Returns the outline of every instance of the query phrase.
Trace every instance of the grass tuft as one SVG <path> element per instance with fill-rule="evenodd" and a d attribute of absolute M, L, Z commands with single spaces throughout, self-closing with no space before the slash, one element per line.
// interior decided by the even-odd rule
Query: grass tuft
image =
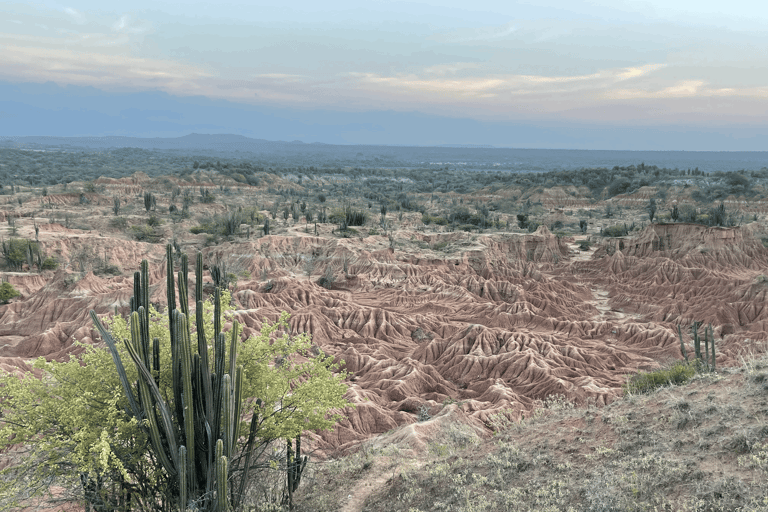
<path fill-rule="evenodd" d="M 647 394 L 665 386 L 674 385 L 680 385 L 685 383 L 693 377 L 697 372 L 697 366 L 696 362 L 690 362 L 678 361 L 666 367 L 649 372 L 641 372 L 630 378 L 623 387 L 624 395 L 639 394 Z"/>

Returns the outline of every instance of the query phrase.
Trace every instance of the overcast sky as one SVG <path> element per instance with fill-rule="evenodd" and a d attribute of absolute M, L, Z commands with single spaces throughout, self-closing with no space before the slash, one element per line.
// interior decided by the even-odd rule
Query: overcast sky
<path fill-rule="evenodd" d="M 96 1 L 0 3 L 0 81 L 9 84 L 53 82 L 58 85 L 87 86 L 118 95 L 162 92 L 177 98 L 200 96 L 280 112 L 334 112 L 340 115 L 392 111 L 401 113 L 405 124 L 415 112 L 438 118 L 466 119 L 469 126 L 486 123 L 628 129 L 673 130 L 685 135 L 688 126 L 723 136 L 723 150 L 734 132 L 766 134 L 768 111 L 768 2 L 740 1 L 622 1 L 618 0 L 513 2 L 285 1 L 278 8 L 274 2 L 168 2 L 137 0 L 126 4 Z M 445 143 L 481 143 L 466 132 Z M 766 137 L 755 137 L 749 149 L 767 150 Z M 395 140 L 388 127 L 380 135 L 384 144 Z M 596 142 L 594 149 L 629 149 L 605 147 Z M 682 134 L 680 149 L 689 149 Z M 39 135 L 50 134 L 41 125 Z"/>

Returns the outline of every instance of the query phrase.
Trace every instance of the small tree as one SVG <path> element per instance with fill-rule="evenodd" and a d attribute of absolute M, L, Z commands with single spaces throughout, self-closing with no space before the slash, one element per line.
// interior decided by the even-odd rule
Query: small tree
<path fill-rule="evenodd" d="M 7 282 L 3 282 L 0 285 L 0 304 L 6 304 L 13 298 L 20 296 L 20 293 L 13 287 L 11 283 Z"/>
<path fill-rule="evenodd" d="M 656 210 L 656 203 L 655 198 L 651 198 L 649 201 L 648 207 L 648 213 L 650 222 L 652 223 L 655 216 Z"/>

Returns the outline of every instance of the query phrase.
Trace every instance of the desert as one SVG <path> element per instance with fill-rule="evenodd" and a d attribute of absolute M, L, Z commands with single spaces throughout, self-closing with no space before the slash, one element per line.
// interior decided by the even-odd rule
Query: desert
<path fill-rule="evenodd" d="M 290 504 L 298 510 L 651 510 L 765 510 L 766 445 L 765 392 L 767 324 L 766 170 L 713 173 L 640 165 L 589 170 L 528 173 L 345 167 L 254 167 L 242 158 L 221 158 L 168 173 L 155 163 L 141 171 L 145 151 L 133 150 L 136 167 L 58 184 L 5 184 L 0 199 L 5 265 L 1 279 L 16 291 L 0 309 L 0 369 L 14 376 L 34 375 L 33 360 L 66 361 L 84 354 L 84 344 L 107 349 L 88 312 L 102 318 L 130 316 L 135 274 L 142 260 L 149 261 L 148 298 L 159 312 L 167 306 L 167 253 L 205 259 L 201 293 L 208 297 L 217 285 L 231 294 L 234 311 L 226 327 L 237 321 L 245 339 L 288 312 L 290 335 L 309 333 L 313 345 L 342 366 L 350 406 L 332 430 L 303 432 L 302 447 L 311 462 Z M 76 485 L 58 482 L 57 490 L 25 506 L 61 510 L 88 510 Z M 675 371 L 687 360 L 696 371 L 675 385 L 669 379 L 648 392 L 632 387 L 641 377 Z M 23 465 L 18 446 L 5 446 L 3 466 Z M 4 148 L 6 161 L 30 161 L 31 153 Z M 254 491 L 253 510 L 267 510 L 269 493 Z M 712 337 L 705 357 L 699 354 L 698 335 Z M 284 486 L 278 474 L 261 482 L 265 488 Z"/>

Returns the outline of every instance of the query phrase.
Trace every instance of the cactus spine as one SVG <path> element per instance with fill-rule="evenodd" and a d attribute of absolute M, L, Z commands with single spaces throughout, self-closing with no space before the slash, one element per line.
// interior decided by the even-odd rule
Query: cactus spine
<path fill-rule="evenodd" d="M 172 391 L 168 396 L 160 391 L 160 341 L 149 337 L 149 277 L 147 260 L 142 260 L 140 271 L 134 274 L 134 295 L 131 299 L 130 340 L 124 345 L 138 372 L 138 397 L 133 385 L 129 382 L 115 341 L 92 310 L 91 318 L 109 349 L 128 400 L 127 413 L 139 420 L 149 436 L 152 450 L 165 471 L 171 489 L 178 489 L 179 495 L 172 498 L 176 502 L 173 506 L 183 511 L 191 501 L 200 504 L 202 510 L 224 512 L 228 510 L 228 462 L 236 449 L 242 406 L 242 390 L 243 368 L 237 365 L 237 349 L 241 331 L 238 322 L 234 320 L 231 334 L 229 359 L 226 355 L 226 336 L 221 331 L 221 309 L 219 288 L 214 291 L 214 355 L 213 372 L 209 370 L 208 344 L 203 327 L 202 275 L 203 271 L 202 254 L 197 253 L 195 291 L 197 343 L 193 344 L 190 335 L 186 254 L 182 256 L 178 280 L 174 284 L 173 253 L 170 243 L 166 249 L 168 317 L 171 349 Z M 246 457 L 249 462 L 256 423 L 253 414 Z M 249 469 L 246 464 L 241 479 L 241 490 Z M 179 303 L 177 308 L 176 293 L 177 285 Z"/>

